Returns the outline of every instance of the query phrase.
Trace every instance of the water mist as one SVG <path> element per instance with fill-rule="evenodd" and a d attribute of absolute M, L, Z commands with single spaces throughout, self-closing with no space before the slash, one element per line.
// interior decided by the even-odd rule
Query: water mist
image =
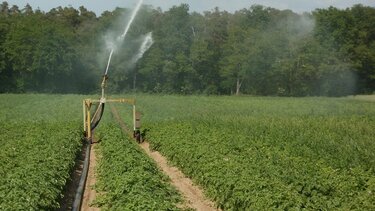
<path fill-rule="evenodd" d="M 130 19 L 125 28 L 125 29 L 123 33 L 119 38 L 118 36 L 117 42 L 122 42 L 125 38 L 129 30 L 131 25 L 135 18 L 143 2 L 143 0 L 140 0 L 137 5 L 133 11 Z M 110 65 L 113 53 L 115 49 L 115 45 L 111 44 L 113 45 L 109 48 L 111 49 L 105 72 L 105 76 L 106 75 L 108 74 L 108 70 Z"/>
<path fill-rule="evenodd" d="M 148 32 L 150 33 L 146 34 L 140 47 L 137 54 L 133 57 L 132 62 L 135 63 L 141 58 L 142 58 L 143 54 L 152 46 L 153 42 L 152 36 L 152 32 Z"/>

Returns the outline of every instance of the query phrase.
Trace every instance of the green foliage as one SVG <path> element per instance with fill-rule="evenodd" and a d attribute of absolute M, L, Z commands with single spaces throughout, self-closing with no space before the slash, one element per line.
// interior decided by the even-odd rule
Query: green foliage
<path fill-rule="evenodd" d="M 142 111 L 143 126 L 148 129 L 146 137 L 151 143 L 153 148 L 161 152 L 187 175 L 204 188 L 207 195 L 216 201 L 219 207 L 226 210 L 302 209 L 321 210 L 371 210 L 375 208 L 375 191 L 373 183 L 375 177 L 374 132 L 375 121 L 374 116 L 375 112 L 373 103 L 339 98 L 274 98 L 242 97 L 202 97 L 154 96 L 141 95 L 137 97 L 138 108 Z M 120 113 L 125 116 L 128 111 L 124 110 Z"/>
<path fill-rule="evenodd" d="M 317 9 L 314 14 L 317 24 L 315 30 L 315 36 L 326 46 L 334 48 L 341 56 L 348 60 L 353 69 L 358 73 L 360 83 L 358 85 L 360 90 L 370 92 L 374 89 L 374 59 L 375 52 L 373 49 L 375 31 L 374 33 L 375 22 L 374 24 L 375 10 L 373 7 L 368 7 L 358 4 L 360 5 L 355 5 L 350 9 L 342 10 L 332 7 L 325 9 Z"/>
<path fill-rule="evenodd" d="M 375 43 L 374 38 L 375 8 L 356 4 L 346 10 L 330 7 L 326 9 L 317 9 L 311 13 L 298 14 L 288 10 L 280 10 L 255 4 L 230 14 L 217 8 L 201 13 L 189 13 L 189 5 L 181 4 L 163 12 L 150 6 L 143 6 L 136 17 L 124 42 L 117 47 L 110 69 L 113 91 L 136 91 L 158 93 L 197 94 L 241 94 L 292 96 L 341 96 L 360 93 L 372 93 L 375 89 Z M 98 17 L 86 8 L 58 7 L 46 12 L 34 10 L 28 4 L 22 10 L 3 1 L 0 11 L 0 92 L 88 93 L 98 89 L 97 81 L 105 68 L 108 57 L 108 38 L 115 39 L 122 33 L 131 12 L 129 8 L 117 8 L 113 11 L 106 11 Z M 149 32 L 153 32 L 154 44 L 135 65 L 132 59 L 138 50 L 143 36 Z"/>
<path fill-rule="evenodd" d="M 75 159 L 81 145 L 80 119 L 76 118 L 76 113 L 80 111 L 81 96 L 17 95 L 0 95 L 1 108 L 0 114 L 0 210 L 50 210 L 58 208 L 63 189 L 66 183 L 70 178 L 70 173 L 75 163 Z"/>
<path fill-rule="evenodd" d="M 66 84 L 67 78 L 73 71 L 74 53 L 72 46 L 71 39 L 72 35 L 67 30 L 61 26 L 42 19 L 42 17 L 37 16 L 31 17 L 27 16 L 19 19 L 7 35 L 7 40 L 4 44 L 8 59 L 12 61 L 11 68 L 14 73 L 18 75 L 18 80 L 23 82 L 17 88 L 20 90 L 30 90 L 34 88 L 36 91 L 47 92 L 54 92 L 65 89 L 71 84 Z M 35 21 L 39 23 L 37 26 L 34 25 Z"/>
<path fill-rule="evenodd" d="M 97 190 L 102 193 L 94 203 L 99 206 L 104 210 L 178 210 L 175 204 L 181 201 L 180 197 L 176 190 L 171 187 L 169 183 L 168 178 L 161 174 L 155 163 L 143 153 L 134 141 L 129 139 L 121 130 L 118 125 L 107 122 L 102 124 L 96 135 L 101 141 L 98 147 L 100 159 L 98 171 L 98 182 L 96 186 Z"/>

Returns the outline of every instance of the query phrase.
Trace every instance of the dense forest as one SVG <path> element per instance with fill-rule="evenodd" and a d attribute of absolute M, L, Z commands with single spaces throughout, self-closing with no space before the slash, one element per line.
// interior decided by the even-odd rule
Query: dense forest
<path fill-rule="evenodd" d="M 352 94 L 371 93 L 375 92 L 375 8 L 361 5 L 356 5 L 346 9 L 331 7 L 324 9 L 317 9 L 310 13 L 297 14 L 290 10 L 282 10 L 256 5 L 231 13 L 216 8 L 203 13 L 190 12 L 188 4 L 181 4 L 166 11 L 146 5 L 142 6 L 124 42 L 116 48 L 110 68 L 108 88 L 113 92 L 136 92 L 190 94 L 237 94 L 295 96 L 340 96 Z M 98 91 L 109 52 L 106 42 L 107 38 L 120 35 L 131 13 L 131 9 L 117 8 L 113 11 L 105 11 L 99 16 L 82 6 L 77 9 L 70 7 L 58 7 L 46 12 L 27 5 L 23 8 L 3 2 L 0 6 L 0 93 L 11 92 L 74 93 L 94 93 Z M 150 49 L 136 62 L 133 61 L 144 36 L 151 31 L 154 42 Z"/>

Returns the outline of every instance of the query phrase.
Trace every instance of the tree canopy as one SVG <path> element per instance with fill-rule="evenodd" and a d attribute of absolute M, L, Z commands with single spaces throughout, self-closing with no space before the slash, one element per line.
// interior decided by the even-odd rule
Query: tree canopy
<path fill-rule="evenodd" d="M 203 13 L 190 12 L 188 4 L 181 4 L 166 11 L 146 5 L 142 6 L 124 42 L 117 46 L 110 68 L 110 89 L 114 92 L 128 92 L 133 91 L 155 93 L 196 94 L 239 94 L 293 96 L 340 96 L 352 94 L 371 93 L 375 92 L 375 8 L 361 5 L 354 5 L 350 8 L 340 9 L 333 7 L 318 9 L 310 13 L 298 14 L 290 10 L 280 10 L 259 5 L 253 5 L 233 13 L 222 11 L 217 8 Z M 106 40 L 120 35 L 131 13 L 129 8 L 117 8 L 113 11 L 105 11 L 99 16 L 82 6 L 77 9 L 72 7 L 56 7 L 47 12 L 34 9 L 28 4 L 23 8 L 3 2 L 0 6 L 0 93 L 9 92 L 78 93 L 95 93 L 99 88 L 100 77 L 104 70 L 109 53 Z M 136 55 L 144 37 L 148 32 L 153 32 L 154 45 L 135 63 L 131 60 Z"/>

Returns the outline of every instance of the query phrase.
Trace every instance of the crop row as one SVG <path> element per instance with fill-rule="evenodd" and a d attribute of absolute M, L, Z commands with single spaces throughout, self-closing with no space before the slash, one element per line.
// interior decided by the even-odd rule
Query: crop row
<path fill-rule="evenodd" d="M 322 155 L 314 158 L 309 157 L 309 153 L 313 155 L 318 153 L 304 144 L 297 149 L 285 143 L 273 144 L 273 138 L 280 138 L 267 133 L 254 135 L 251 129 L 242 125 L 243 130 L 235 129 L 241 125 L 230 126 L 226 124 L 227 130 L 223 127 L 211 128 L 197 122 L 189 123 L 175 122 L 163 124 L 159 123 L 152 126 L 147 137 L 152 140 L 153 148 L 162 152 L 174 163 L 182 169 L 184 173 L 190 176 L 207 190 L 208 195 L 214 199 L 222 209 L 229 210 L 233 209 L 238 210 L 248 209 L 277 208 L 287 209 L 296 208 L 320 209 L 327 210 L 336 208 L 345 209 L 374 209 L 375 176 L 372 169 L 366 169 L 359 165 L 348 168 L 341 168 L 330 165 L 331 161 L 324 159 L 326 155 L 323 148 Z M 338 156 L 337 161 L 339 167 L 341 161 Z M 294 139 L 299 138 L 289 136 L 288 139 Z M 275 126 L 270 130 L 276 130 Z M 303 152 L 296 152 L 303 149 Z"/>
<path fill-rule="evenodd" d="M 41 95 L 0 95 L 0 104 L 2 108 L 0 114 L 0 210 L 51 210 L 59 207 L 59 201 L 62 196 L 63 190 L 66 183 L 70 178 L 70 173 L 74 165 L 74 161 L 81 145 L 80 119 L 77 119 L 76 112 L 80 110 L 79 96 Z"/>
<path fill-rule="evenodd" d="M 97 172 L 98 178 L 96 186 L 97 191 L 101 193 L 94 204 L 104 210 L 179 210 L 176 206 L 181 200 L 179 195 L 176 190 L 172 188 L 167 177 L 162 174 L 155 164 L 137 145 L 134 141 L 130 140 L 126 134 L 122 132 L 118 125 L 113 122 L 103 120 L 96 132 L 95 136 L 101 142 L 97 145 L 100 159 Z"/>
<path fill-rule="evenodd" d="M 291 98 L 250 98 L 208 97 L 140 96 L 137 101 L 143 113 L 144 127 L 148 130 L 146 138 L 151 141 L 153 148 L 160 151 L 172 162 L 196 182 L 204 187 L 207 195 L 216 201 L 218 206 L 225 210 L 268 209 L 307 209 L 320 210 L 345 209 L 370 210 L 375 209 L 375 153 L 374 133 L 375 121 L 374 117 L 375 109 L 372 103 L 340 99 L 312 98 L 299 99 Z"/>

